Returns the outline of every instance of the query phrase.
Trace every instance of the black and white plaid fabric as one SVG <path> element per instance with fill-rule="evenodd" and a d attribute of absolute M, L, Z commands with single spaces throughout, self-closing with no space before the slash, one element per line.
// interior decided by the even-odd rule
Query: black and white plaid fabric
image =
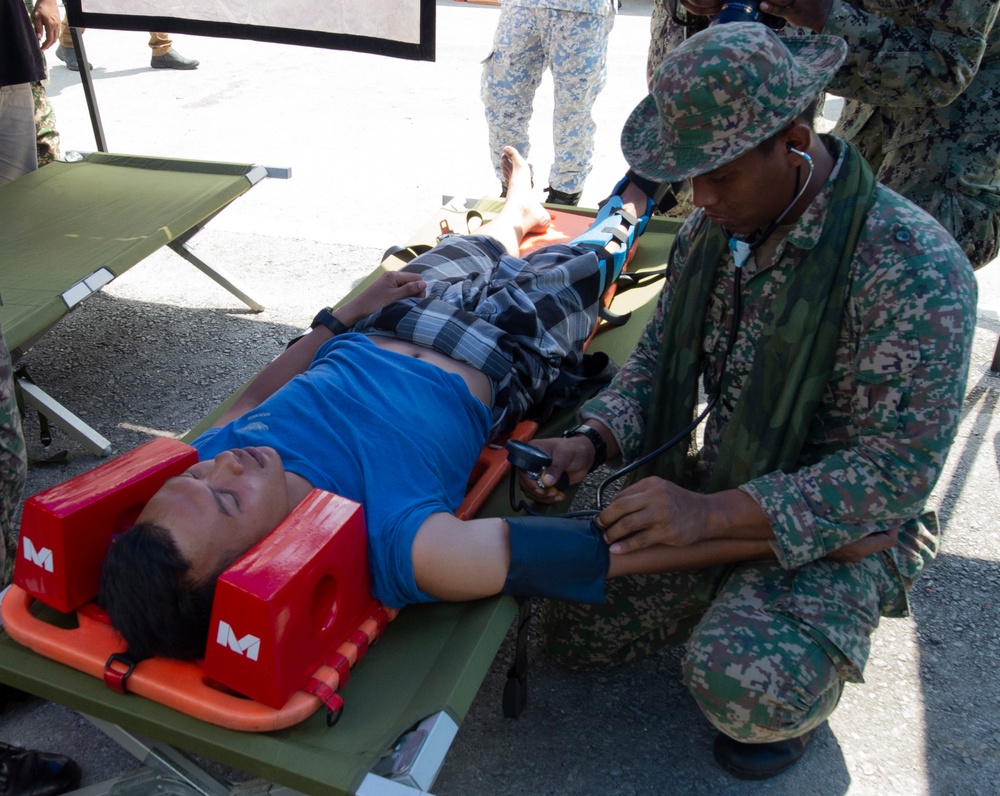
<path fill-rule="evenodd" d="M 425 297 L 399 300 L 355 325 L 352 330 L 369 334 L 385 334 L 421 344 L 482 370 L 491 380 L 494 393 L 492 436 L 508 432 L 535 407 L 544 404 L 549 387 L 562 372 L 581 374 L 583 363 L 582 347 L 596 324 L 603 284 L 603 264 L 593 251 L 559 243 L 537 250 L 523 259 L 507 255 L 497 241 L 484 235 L 447 238 L 433 249 L 414 259 L 405 270 L 420 273 L 428 284 Z"/>

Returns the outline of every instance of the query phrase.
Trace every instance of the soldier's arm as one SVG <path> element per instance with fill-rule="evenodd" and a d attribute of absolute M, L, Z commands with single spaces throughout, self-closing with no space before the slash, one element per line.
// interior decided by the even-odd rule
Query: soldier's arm
<path fill-rule="evenodd" d="M 783 1 L 762 2 L 761 9 L 787 19 L 789 23 L 846 39 L 849 47 L 848 58 L 826 89 L 831 93 L 882 107 L 919 107 L 948 105 L 963 92 L 975 76 L 988 46 L 997 17 L 998 5 L 977 0 L 955 0 L 933 4 L 918 3 L 889 15 L 876 15 L 843 0 L 797 0 L 783 9 Z M 825 6 L 830 10 L 824 16 L 821 8 Z"/>

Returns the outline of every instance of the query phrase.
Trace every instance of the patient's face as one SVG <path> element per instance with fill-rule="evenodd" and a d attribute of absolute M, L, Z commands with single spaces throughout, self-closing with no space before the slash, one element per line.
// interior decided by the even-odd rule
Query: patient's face
<path fill-rule="evenodd" d="M 169 530 L 182 555 L 192 563 L 192 576 L 199 581 L 216 571 L 222 564 L 243 554 L 278 525 L 290 512 L 287 482 L 280 457 L 271 447 L 226 450 L 213 459 L 199 462 L 180 475 L 167 480 L 164 485 L 148 502 L 138 518 L 138 522 L 151 522 Z"/>

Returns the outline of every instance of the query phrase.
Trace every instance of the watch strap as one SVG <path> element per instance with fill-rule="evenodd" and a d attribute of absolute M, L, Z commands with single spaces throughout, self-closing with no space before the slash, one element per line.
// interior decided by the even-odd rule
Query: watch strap
<path fill-rule="evenodd" d="M 336 318 L 333 314 L 332 308 L 328 307 L 321 310 L 315 317 L 311 325 L 311 329 L 321 325 L 326 327 L 335 336 L 348 331 L 349 327 Z"/>
<path fill-rule="evenodd" d="M 584 436 L 593 444 L 595 451 L 594 461 L 589 471 L 592 472 L 604 464 L 607 459 L 607 446 L 605 440 L 601 435 L 594 427 L 584 424 L 580 424 L 565 431 L 562 436 L 567 438 L 579 435 Z"/>

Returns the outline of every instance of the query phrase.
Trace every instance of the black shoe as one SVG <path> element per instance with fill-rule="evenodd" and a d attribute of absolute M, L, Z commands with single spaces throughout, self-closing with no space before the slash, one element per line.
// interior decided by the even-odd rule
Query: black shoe
<path fill-rule="evenodd" d="M 56 796 L 78 788 L 81 777 L 81 773 L 78 765 L 68 757 L 25 749 L 0 742 L 0 796 Z"/>
<path fill-rule="evenodd" d="M 782 741 L 762 743 L 746 743 L 737 741 L 722 733 L 717 734 L 713 749 L 715 759 L 721 767 L 736 777 L 745 780 L 761 780 L 770 778 L 788 769 L 802 757 L 815 731 L 810 731 L 800 736 Z"/>
<path fill-rule="evenodd" d="M 582 191 L 572 193 L 568 193 L 549 187 L 546 201 L 547 203 L 568 206 L 577 206 L 582 196 Z"/>
<path fill-rule="evenodd" d="M 186 58 L 175 51 L 172 50 L 161 56 L 152 56 L 150 64 L 152 68 L 163 69 L 192 70 L 198 68 L 200 61 Z"/>
<path fill-rule="evenodd" d="M 57 47 L 55 53 L 57 57 L 64 62 L 70 71 L 79 72 L 80 68 L 79 62 L 74 48 L 67 48 L 60 44 Z M 88 69 L 92 70 L 93 66 L 88 61 Z"/>

